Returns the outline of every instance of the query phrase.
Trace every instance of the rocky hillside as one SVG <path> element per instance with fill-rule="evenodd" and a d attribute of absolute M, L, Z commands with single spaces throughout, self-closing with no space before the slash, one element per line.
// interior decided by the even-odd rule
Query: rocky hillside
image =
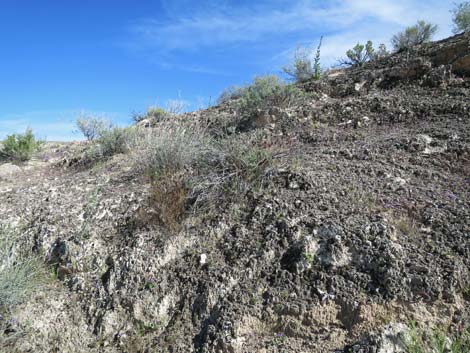
<path fill-rule="evenodd" d="M 204 188 L 181 182 L 179 171 L 157 178 L 142 172 L 138 149 L 113 154 L 96 162 L 90 157 L 91 143 L 47 144 L 38 159 L 21 165 L 0 164 L 0 222 L 18 233 L 18 248 L 40 258 L 52 276 L 25 301 L 10 307 L 1 306 L 1 352 L 209 352 L 213 353 L 324 352 L 411 352 L 413 345 L 433 346 L 437 332 L 443 337 L 444 346 L 470 340 L 470 128 L 470 38 L 467 34 L 428 44 L 355 68 L 330 71 L 319 81 L 308 82 L 295 88 L 301 95 L 295 100 L 272 99 L 250 114 L 242 114 L 237 96 L 209 109 L 181 115 L 171 123 L 197 131 L 224 147 L 232 140 L 231 151 L 241 149 L 237 158 L 224 157 L 225 164 L 204 173 L 217 182 L 239 175 L 244 187 L 225 184 L 213 192 L 215 182 L 200 183 Z M 162 132 L 161 122 L 149 117 L 140 123 L 140 129 Z M 183 164 L 184 175 L 198 175 L 198 169 Z M 243 147 L 256 146 L 256 153 Z"/>

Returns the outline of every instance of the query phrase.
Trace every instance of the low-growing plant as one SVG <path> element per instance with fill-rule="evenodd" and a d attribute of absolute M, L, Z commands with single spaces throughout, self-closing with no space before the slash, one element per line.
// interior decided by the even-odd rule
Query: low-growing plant
<path fill-rule="evenodd" d="M 453 32 L 456 33 L 466 32 L 470 32 L 470 1 L 465 1 L 455 5 L 454 9 L 451 11 L 453 16 L 452 20 L 454 24 Z"/>
<path fill-rule="evenodd" d="M 394 49 L 397 52 L 410 49 L 414 46 L 425 43 L 430 41 L 437 32 L 438 30 L 438 26 L 434 24 L 421 20 L 420 20 L 413 26 L 407 27 L 404 31 L 400 32 L 393 36 L 391 41 Z"/>
<path fill-rule="evenodd" d="M 268 151 L 254 141 L 241 140 L 237 137 L 228 137 L 216 140 L 208 136 L 203 129 L 185 127 L 174 123 L 167 122 L 161 124 L 158 129 L 143 132 L 138 138 L 134 148 L 136 169 L 150 177 L 152 185 L 149 202 L 155 209 L 158 220 L 173 230 L 176 229 L 187 209 L 188 203 L 198 207 L 219 204 L 223 200 L 228 200 L 235 195 L 239 196 L 251 188 L 259 185 L 266 169 L 272 161 L 272 156 Z"/>
<path fill-rule="evenodd" d="M 274 75 L 269 75 L 267 76 L 256 77 L 251 85 L 243 89 L 240 99 L 238 101 L 238 108 L 241 114 L 249 117 L 256 116 L 260 111 L 264 111 L 274 106 L 281 107 L 288 107 L 305 96 L 302 91 L 294 85 L 287 84 Z"/>
<path fill-rule="evenodd" d="M 352 66 L 363 66 L 366 62 L 382 58 L 388 55 L 388 52 L 384 44 L 380 44 L 378 50 L 374 49 L 372 41 L 369 40 L 365 45 L 359 43 L 354 47 L 346 52 L 346 58 L 341 60 L 340 63 L 341 65 Z"/>
<path fill-rule="evenodd" d="M 232 86 L 223 90 L 218 99 L 217 100 L 217 104 L 221 104 L 237 99 L 241 97 L 243 93 L 243 88 L 241 87 L 236 86 Z"/>
<path fill-rule="evenodd" d="M 33 154 L 40 149 L 43 142 L 36 139 L 31 129 L 27 129 L 24 134 L 16 134 L 8 135 L 1 143 L 2 147 L 0 150 L 0 159 L 10 160 L 15 161 L 26 161 L 32 158 Z"/>
<path fill-rule="evenodd" d="M 136 162 L 137 168 L 145 173 L 152 179 L 158 179 L 158 177 L 167 173 L 175 173 L 200 163 L 210 151 L 210 141 L 205 135 L 203 129 L 194 128 L 192 129 L 169 122 L 163 122 L 158 128 L 147 131 L 143 131 L 136 135 L 133 148 L 136 153 Z"/>
<path fill-rule="evenodd" d="M 112 128 L 112 124 L 109 119 L 102 117 L 87 116 L 83 115 L 76 119 L 76 126 L 79 132 L 81 132 L 88 141 L 94 140 L 100 137 L 104 133 Z"/>
<path fill-rule="evenodd" d="M 26 254 L 19 248 L 18 239 L 19 236 L 15 230 L 4 226 L 0 226 L 0 311 L 4 312 L 8 310 L 13 306 L 22 302 L 44 285 L 47 276 L 43 266 L 38 258 L 30 254 Z"/>
<path fill-rule="evenodd" d="M 119 154 L 125 153 L 129 151 L 135 137 L 136 132 L 137 134 L 136 128 L 132 127 L 120 128 L 122 127 L 114 127 L 110 129 L 102 131 L 99 137 L 96 141 L 96 147 L 97 156 L 101 158 L 108 158 L 114 155 Z"/>
<path fill-rule="evenodd" d="M 321 38 L 318 46 L 316 52 L 313 62 L 310 56 L 310 50 L 302 47 L 298 47 L 294 55 L 294 59 L 292 64 L 283 68 L 284 73 L 285 73 L 292 79 L 297 82 L 305 82 L 312 79 L 319 80 L 321 75 L 321 66 L 320 62 L 321 54 L 321 47 L 323 38 Z"/>
<path fill-rule="evenodd" d="M 406 343 L 406 353 L 465 353 L 470 352 L 470 329 L 465 328 L 456 332 L 450 333 L 445 330 L 437 328 L 432 328 L 427 330 L 421 329 L 417 326 L 416 322 L 410 322 Z"/>

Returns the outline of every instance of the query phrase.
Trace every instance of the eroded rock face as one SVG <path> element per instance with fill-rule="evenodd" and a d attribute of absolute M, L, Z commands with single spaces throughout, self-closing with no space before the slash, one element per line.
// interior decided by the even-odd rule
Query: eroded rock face
<path fill-rule="evenodd" d="M 41 256 L 56 274 L 50 293 L 39 293 L 11 313 L 9 331 L 25 333 L 5 350 L 9 352 L 235 352 L 298 352 L 402 352 L 401 338 L 407 333 L 404 325 L 412 319 L 452 330 L 470 322 L 468 288 L 470 284 L 470 204 L 470 134 L 469 83 L 464 66 L 465 35 L 420 47 L 409 59 L 402 53 L 364 67 L 334 72 L 320 81 L 305 83 L 310 98 L 298 106 L 272 107 L 253 119 L 242 120 L 231 103 L 182 115 L 175 122 L 189 127 L 202 123 L 214 139 L 226 133 L 262 136 L 260 146 L 272 150 L 276 157 L 260 185 L 231 200 L 216 200 L 208 213 L 190 207 L 177 231 L 141 215 L 158 212 L 149 202 L 152 184 L 133 169 L 129 156 L 120 155 L 92 168 L 78 163 L 88 145 L 63 145 L 47 151 L 47 163 L 19 169 L 2 164 L 9 177 L 0 177 L 0 222 L 24 228 L 20 246 Z"/>

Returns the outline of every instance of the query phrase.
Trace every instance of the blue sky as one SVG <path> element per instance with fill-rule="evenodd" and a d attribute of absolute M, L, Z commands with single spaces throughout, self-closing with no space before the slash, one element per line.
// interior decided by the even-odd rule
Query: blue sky
<path fill-rule="evenodd" d="M 224 0 L 216 1 L 162 0 L 158 1 L 138 0 L 0 0 L 0 137 L 32 127 L 36 134 L 49 140 L 69 140 L 82 138 L 74 132 L 74 119 L 82 113 L 106 116 L 120 124 L 130 123 L 132 111 L 142 112 L 150 105 L 165 105 L 169 99 L 180 99 L 187 102 L 188 109 L 197 109 L 213 102 L 225 87 L 248 83 L 255 74 L 280 73 L 280 68 L 288 63 L 297 45 L 315 46 L 320 36 L 325 36 L 321 59 L 325 66 L 333 64 L 351 47 L 359 41 L 371 40 L 388 44 L 391 35 L 421 18 L 440 25 L 439 38 L 451 35 L 451 0 L 340 0 L 326 1 L 304 0 Z"/>

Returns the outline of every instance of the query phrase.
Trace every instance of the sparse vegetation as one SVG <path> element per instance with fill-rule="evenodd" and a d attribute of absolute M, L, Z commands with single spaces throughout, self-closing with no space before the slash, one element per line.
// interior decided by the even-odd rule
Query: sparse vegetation
<path fill-rule="evenodd" d="M 321 75 L 321 67 L 320 63 L 321 53 L 321 48 L 323 37 L 322 37 L 317 48 L 313 63 L 310 57 L 310 50 L 306 48 L 298 47 L 294 55 L 294 62 L 289 66 L 283 68 L 284 73 L 285 73 L 296 82 L 304 82 L 312 79 L 319 80 Z"/>
<path fill-rule="evenodd" d="M 260 146 L 254 141 L 241 141 L 239 137 L 215 140 L 209 137 L 203 129 L 191 128 L 185 128 L 176 124 L 164 123 L 159 128 L 153 131 L 145 132 L 139 136 L 137 143 L 134 147 L 136 168 L 149 176 L 153 184 L 151 200 L 154 205 L 158 205 L 159 220 L 174 229 L 184 213 L 187 202 L 190 198 L 197 205 L 210 204 L 219 197 L 218 202 L 224 199 L 229 199 L 233 195 L 242 193 L 252 187 L 258 185 L 267 167 L 271 164 L 272 157 L 269 151 Z"/>
<path fill-rule="evenodd" d="M 18 234 L 12 229 L 4 226 L 0 226 L 0 259 L 1 263 L 0 272 L 0 308 L 2 311 L 20 303 L 37 290 L 44 283 L 45 277 L 45 271 L 37 258 L 28 254 L 23 254 L 18 245 Z"/>
<path fill-rule="evenodd" d="M 0 150 L 0 159 L 16 161 L 26 161 L 30 159 L 36 151 L 38 151 L 41 145 L 42 145 L 42 141 L 37 140 L 34 135 L 31 129 L 27 129 L 24 134 L 15 134 L 7 136 L 5 140 L 3 140 L 1 145 L 3 146 Z"/>
<path fill-rule="evenodd" d="M 183 113 L 188 103 L 180 99 L 172 99 L 167 101 L 166 108 L 158 106 L 149 106 L 145 114 L 139 114 L 137 113 L 133 114 L 133 121 L 138 122 L 148 119 L 152 119 L 156 121 L 161 121 L 167 118 L 169 118 Z"/>
<path fill-rule="evenodd" d="M 380 44 L 377 51 L 374 49 L 372 41 L 369 40 L 365 45 L 359 43 L 354 47 L 346 52 L 346 59 L 342 59 L 340 62 L 341 65 L 352 66 L 363 66 L 366 62 L 382 58 L 389 54 L 384 44 Z"/>
<path fill-rule="evenodd" d="M 453 15 L 452 19 L 454 24 L 453 32 L 456 33 L 466 32 L 470 32 L 470 1 L 465 1 L 455 5 L 455 8 L 451 11 Z"/>
<path fill-rule="evenodd" d="M 408 337 L 406 344 L 407 353 L 466 353 L 470 351 L 470 331 L 467 327 L 458 332 L 450 334 L 444 330 L 435 328 L 426 331 L 419 328 L 415 322 L 411 322 L 409 330 Z"/>
<path fill-rule="evenodd" d="M 232 86 L 223 90 L 218 99 L 217 100 L 217 104 L 222 104 L 227 102 L 233 100 L 237 99 L 241 97 L 243 93 L 243 88 L 241 87 L 236 86 Z"/>
<path fill-rule="evenodd" d="M 136 133 L 136 128 L 130 127 L 125 128 L 117 127 L 110 128 L 112 129 L 102 131 L 99 137 L 96 141 L 96 155 L 100 158 L 107 158 L 117 154 L 124 153 L 128 152 L 132 143 L 133 143 L 134 136 L 137 132 Z"/>
<path fill-rule="evenodd" d="M 397 52 L 410 49 L 414 46 L 425 43 L 430 41 L 437 32 L 438 30 L 438 26 L 434 24 L 421 20 L 414 26 L 407 27 L 404 31 L 400 32 L 393 36 L 391 41 L 394 49 Z"/>
<path fill-rule="evenodd" d="M 102 136 L 105 132 L 109 131 L 112 127 L 110 120 L 103 117 L 86 116 L 82 116 L 76 119 L 76 124 L 78 131 L 82 133 L 87 140 L 90 141 L 94 140 Z"/>
<path fill-rule="evenodd" d="M 251 117 L 255 116 L 262 111 L 264 111 L 273 106 L 282 107 L 287 107 L 302 98 L 304 94 L 300 89 L 293 85 L 289 85 L 280 80 L 278 76 L 272 75 L 256 77 L 251 85 L 243 89 L 240 99 L 238 101 L 238 108 L 241 115 Z"/>

